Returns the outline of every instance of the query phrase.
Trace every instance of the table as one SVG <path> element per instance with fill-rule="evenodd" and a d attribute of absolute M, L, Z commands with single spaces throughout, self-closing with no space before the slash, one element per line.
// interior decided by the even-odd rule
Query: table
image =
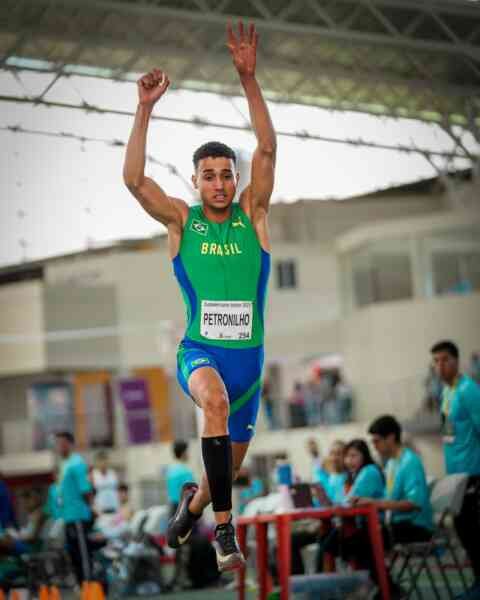
<path fill-rule="evenodd" d="M 256 535 L 256 559 L 259 600 L 266 600 L 269 591 L 268 558 L 268 540 L 267 533 L 268 525 L 273 523 L 276 527 L 277 539 L 277 555 L 281 600 L 288 600 L 290 593 L 291 549 L 291 522 L 296 520 L 311 519 L 325 520 L 329 521 L 335 517 L 343 517 L 348 518 L 362 516 L 366 518 L 369 536 L 373 551 L 379 586 L 383 600 L 390 600 L 389 586 L 385 560 L 383 538 L 377 508 L 372 504 L 349 507 L 337 506 L 315 509 L 300 509 L 286 513 L 257 515 L 252 517 L 240 517 L 237 521 L 237 536 L 239 545 L 243 553 L 246 553 L 247 530 L 248 526 L 254 526 Z M 245 581 L 246 571 L 245 567 L 238 571 L 238 600 L 245 600 Z"/>

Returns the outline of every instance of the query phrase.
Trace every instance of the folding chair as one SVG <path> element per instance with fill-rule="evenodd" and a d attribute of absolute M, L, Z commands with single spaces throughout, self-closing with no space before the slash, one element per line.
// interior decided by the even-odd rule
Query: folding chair
<path fill-rule="evenodd" d="M 459 573 L 465 591 L 467 588 L 467 584 L 460 559 L 457 552 L 458 548 L 447 519 L 458 515 L 462 506 L 468 480 L 468 476 L 464 474 L 457 474 L 445 477 L 434 483 L 431 495 L 431 502 L 435 517 L 435 529 L 431 540 L 427 542 L 419 542 L 394 545 L 390 568 L 393 572 L 398 560 L 402 561 L 395 580 L 401 584 L 406 578 L 408 585 L 405 597 L 409 598 L 415 593 L 419 599 L 424 598 L 418 585 L 420 576 L 424 571 L 427 576 L 436 598 L 441 600 L 441 590 L 437 585 L 431 563 L 432 559 L 439 573 L 449 598 L 453 600 L 455 596 L 447 574 L 447 566 L 442 560 L 442 556 L 450 555 L 453 562 L 453 569 Z"/>

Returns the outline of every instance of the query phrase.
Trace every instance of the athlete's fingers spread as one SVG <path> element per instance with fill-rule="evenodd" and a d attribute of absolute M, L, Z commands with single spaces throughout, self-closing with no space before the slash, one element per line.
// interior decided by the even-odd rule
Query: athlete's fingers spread
<path fill-rule="evenodd" d="M 239 33 L 240 43 L 244 43 L 245 41 L 245 32 L 243 22 L 242 20 L 239 20 L 238 25 Z"/>
<path fill-rule="evenodd" d="M 252 23 L 250 23 L 248 29 L 248 40 L 251 45 L 255 44 L 254 43 L 255 35 L 255 25 Z"/>
<path fill-rule="evenodd" d="M 231 51 L 236 46 L 237 42 L 237 40 L 234 32 L 233 29 L 231 21 L 230 20 L 227 24 L 227 45 Z"/>

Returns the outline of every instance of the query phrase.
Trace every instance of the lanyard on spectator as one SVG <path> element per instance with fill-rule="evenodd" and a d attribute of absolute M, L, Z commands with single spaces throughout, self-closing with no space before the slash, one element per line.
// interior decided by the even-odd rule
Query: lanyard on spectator
<path fill-rule="evenodd" d="M 397 458 L 391 460 L 388 467 L 387 472 L 387 478 L 386 485 L 388 494 L 390 495 L 393 489 L 399 465 L 400 460 L 404 450 L 403 448 L 400 454 Z"/>
<path fill-rule="evenodd" d="M 451 406 L 451 402 L 456 390 L 459 379 L 458 375 L 454 381 L 452 387 L 446 386 L 443 391 L 442 413 L 446 419 L 449 417 Z"/>

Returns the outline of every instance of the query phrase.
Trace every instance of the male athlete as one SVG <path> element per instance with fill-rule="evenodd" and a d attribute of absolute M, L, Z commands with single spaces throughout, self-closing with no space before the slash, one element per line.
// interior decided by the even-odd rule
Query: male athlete
<path fill-rule="evenodd" d="M 270 116 L 255 75 L 258 35 L 252 24 L 246 30 L 240 21 L 237 32 L 227 25 L 227 44 L 246 96 L 257 144 L 252 161 L 250 182 L 242 192 L 238 204 L 233 204 L 238 182 L 235 154 L 227 145 L 212 141 L 197 149 L 193 156 L 195 171 L 191 181 L 201 197 L 201 204 L 190 207 L 182 200 L 167 195 L 155 182 L 144 175 L 147 130 L 153 107 L 169 87 L 168 76 L 156 68 L 138 80 L 139 103 L 132 132 L 128 143 L 124 168 L 124 180 L 128 188 L 148 213 L 167 227 L 169 248 L 174 270 L 186 305 L 187 331 L 177 353 L 178 381 L 204 413 L 201 446 L 205 473 L 199 486 L 193 483 L 184 485 L 178 508 L 169 524 L 168 544 L 176 549 L 187 540 L 195 522 L 211 501 L 217 525 L 214 544 L 220 571 L 236 569 L 245 562 L 238 547 L 231 519 L 232 482 L 239 470 L 254 432 L 261 388 L 260 381 L 263 363 L 264 309 L 270 262 L 267 216 L 274 179 L 276 139 Z"/>

